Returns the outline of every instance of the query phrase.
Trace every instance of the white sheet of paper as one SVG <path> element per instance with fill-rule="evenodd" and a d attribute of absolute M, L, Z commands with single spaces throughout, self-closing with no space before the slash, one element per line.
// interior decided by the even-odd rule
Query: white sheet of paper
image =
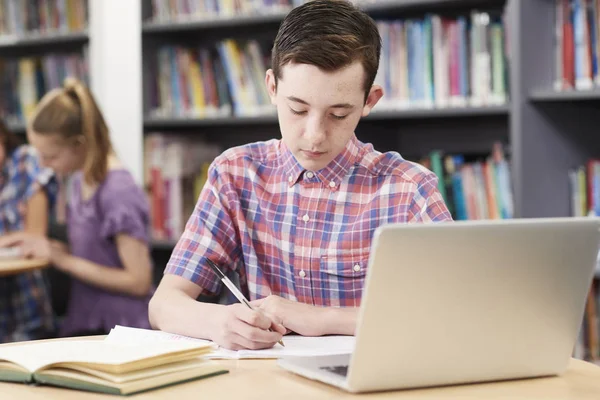
<path fill-rule="evenodd" d="M 245 350 L 233 351 L 219 347 L 214 351 L 206 355 L 207 358 L 216 359 L 278 358 L 286 356 L 317 356 L 347 354 L 352 353 L 355 343 L 355 336 L 338 336 L 306 337 L 293 335 L 283 336 L 285 347 L 277 344 L 272 348 L 261 350 Z M 198 341 L 208 343 L 212 342 L 180 335 L 159 331 L 125 327 L 116 325 L 109 334 L 105 340 L 117 342 L 132 343 L 163 341 L 178 341 L 183 340 Z"/>

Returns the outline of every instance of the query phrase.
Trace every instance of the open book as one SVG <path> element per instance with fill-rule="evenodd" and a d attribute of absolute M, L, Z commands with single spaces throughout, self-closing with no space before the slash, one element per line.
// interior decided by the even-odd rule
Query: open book
<path fill-rule="evenodd" d="M 0 346 L 0 381 L 32 382 L 89 391 L 126 395 L 200 378 L 207 377 L 228 372 L 203 356 L 214 349 L 211 345 L 189 341 L 153 343 L 113 343 L 103 340 L 69 340 L 34 341 Z"/>
<path fill-rule="evenodd" d="M 286 356 L 318 356 L 351 354 L 354 348 L 355 336 L 336 336 L 306 337 L 294 335 L 284 336 L 285 348 L 277 343 L 273 348 L 260 350 L 242 350 L 234 351 L 226 349 L 220 347 L 205 357 L 214 359 L 275 359 Z M 211 344 L 213 342 L 160 331 L 117 326 L 111 330 L 105 341 L 115 343 L 140 343 L 173 342 L 186 341 L 198 343 Z"/>

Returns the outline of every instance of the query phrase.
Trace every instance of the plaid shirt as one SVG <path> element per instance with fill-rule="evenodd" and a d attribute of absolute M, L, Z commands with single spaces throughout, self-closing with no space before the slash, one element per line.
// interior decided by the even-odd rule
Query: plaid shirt
<path fill-rule="evenodd" d="M 49 289 L 42 272 L 38 270 L 10 276 L 0 277 L 0 343 L 36 339 L 46 336 L 55 330 L 55 322 L 51 305 Z M 39 165 L 34 149 L 25 145 L 17 148 L 8 156 L 0 175 L 0 234 L 24 229 L 24 219 L 20 209 L 36 191 L 43 187 L 47 190 L 54 189 L 51 170 L 42 169 Z"/>
<path fill-rule="evenodd" d="M 241 290 L 251 300 L 271 295 L 319 306 L 359 306 L 365 278 L 372 238 L 376 228 L 382 224 L 445 221 L 452 219 L 437 189 L 437 177 L 422 166 L 405 160 L 395 152 L 381 153 L 354 137 L 342 152 L 323 170 L 306 172 L 281 140 L 272 140 L 229 149 L 216 159 L 209 169 L 208 178 L 184 232 L 173 252 L 165 272 L 181 276 L 199 285 L 205 295 L 219 294 L 222 284 L 205 262 L 208 256 L 230 274 L 238 273 Z"/>

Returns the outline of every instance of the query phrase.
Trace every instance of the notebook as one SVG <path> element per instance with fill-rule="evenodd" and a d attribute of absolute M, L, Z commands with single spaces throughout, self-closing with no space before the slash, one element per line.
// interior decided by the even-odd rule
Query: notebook
<path fill-rule="evenodd" d="M 0 381 L 44 384 L 88 391 L 122 395 L 128 395 L 191 380 L 213 376 L 229 372 L 203 356 L 214 349 L 211 345 L 186 341 L 178 341 L 155 343 L 117 343 L 100 340 L 50 340 L 18 343 L 0 346 Z"/>
<path fill-rule="evenodd" d="M 319 356 L 349 354 L 353 352 L 355 340 L 354 336 L 336 336 L 306 337 L 295 335 L 288 335 L 284 337 L 285 347 L 278 344 L 269 349 L 255 350 L 242 350 L 234 351 L 219 347 L 205 357 L 213 359 L 275 359 L 285 356 Z M 105 340 L 110 342 L 121 343 L 161 342 L 186 341 L 214 345 L 213 342 L 155 330 L 150 330 L 120 326 L 115 326 Z"/>

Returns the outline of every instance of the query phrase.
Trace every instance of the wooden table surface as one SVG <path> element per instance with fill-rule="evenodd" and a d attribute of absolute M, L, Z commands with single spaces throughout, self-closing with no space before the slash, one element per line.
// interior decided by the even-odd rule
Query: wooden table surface
<path fill-rule="evenodd" d="M 347 399 L 351 398 L 370 399 L 467 399 L 504 400 L 508 399 L 525 400 L 541 399 L 548 400 L 600 400 L 600 367 L 583 361 L 572 359 L 568 371 L 561 377 L 553 377 L 447 387 L 428 389 L 395 391 L 379 393 L 357 394 L 346 393 L 339 389 L 295 375 L 278 367 L 274 360 L 216 360 L 231 371 L 227 374 L 176 385 L 130 396 L 136 399 L 174 399 L 178 400 L 191 399 L 234 399 L 238 400 L 255 399 L 259 400 L 272 399 Z M 58 388 L 9 383 L 0 383 L 0 399 L 47 400 L 82 400 L 118 398 L 118 396 L 99 394 Z"/>
<path fill-rule="evenodd" d="M 0 276 L 7 276 L 35 269 L 45 268 L 49 265 L 48 260 L 42 259 L 12 259 L 10 260 L 0 260 Z"/>

